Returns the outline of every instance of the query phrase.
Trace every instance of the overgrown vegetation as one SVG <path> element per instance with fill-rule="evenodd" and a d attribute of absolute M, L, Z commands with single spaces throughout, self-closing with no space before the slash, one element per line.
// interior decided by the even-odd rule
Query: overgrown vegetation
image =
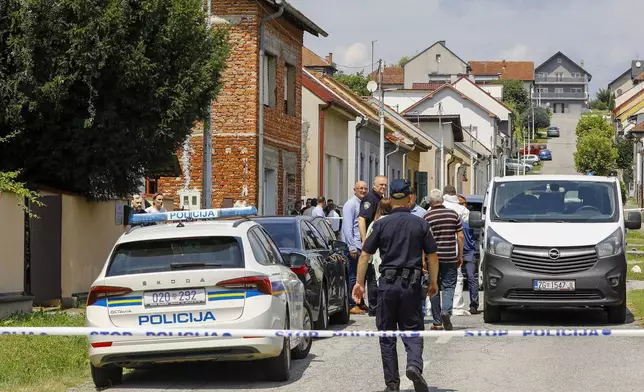
<path fill-rule="evenodd" d="M 5 172 L 4 182 L 12 187 L 17 183 L 40 184 L 82 194 L 94 200 L 125 196 L 138 191 L 141 180 L 150 168 L 161 164 L 158 158 L 174 154 L 197 123 L 206 119 L 208 104 L 216 95 L 221 85 L 220 81 L 229 52 L 228 29 L 218 27 L 209 30 L 202 0 L 148 0 L 130 1 L 112 0 L 98 1 L 76 0 L 2 0 L 0 4 L 0 137 L 15 135 L 0 146 L 0 170 Z"/>
<path fill-rule="evenodd" d="M 350 89 L 359 96 L 370 96 L 371 94 L 367 88 L 367 83 L 371 80 L 364 73 L 364 71 L 357 72 L 354 74 L 346 74 L 340 71 L 334 74 L 334 79 L 341 83 Z"/>
<path fill-rule="evenodd" d="M 600 115 L 593 115 L 589 116 L 582 116 L 579 121 L 576 128 L 577 142 L 577 149 L 574 155 L 575 166 L 577 171 L 581 173 L 586 173 L 591 172 L 596 175 L 604 176 L 609 175 L 618 168 L 618 149 L 614 140 L 614 133 L 613 129 L 607 121 Z"/>
<path fill-rule="evenodd" d="M 87 353 L 88 347 L 87 337 L 22 336 L 12 336 L 2 335 L 0 339 L 0 390 L 10 392 L 44 391 L 61 392 L 86 380 L 89 374 L 89 365 Z M 0 321 L 0 326 L 5 327 L 79 327 L 84 325 L 84 316 L 80 314 L 37 312 L 30 316 L 23 315 Z"/>

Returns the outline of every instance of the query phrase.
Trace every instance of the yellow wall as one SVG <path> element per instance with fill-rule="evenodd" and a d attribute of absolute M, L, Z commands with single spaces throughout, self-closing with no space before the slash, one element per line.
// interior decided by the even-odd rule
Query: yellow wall
<path fill-rule="evenodd" d="M 418 170 L 423 171 L 428 173 L 428 191 L 435 188 L 438 181 L 435 178 L 435 160 L 436 148 L 432 148 L 432 149 L 426 152 L 419 152 L 419 161 Z"/>
<path fill-rule="evenodd" d="M 0 199 L 0 293 L 21 293 L 24 289 L 24 214 L 14 194 L 10 193 L 2 193 Z"/>
<path fill-rule="evenodd" d="M 116 201 L 100 202 L 89 202 L 83 197 L 63 194 L 62 199 L 62 242 L 61 253 L 62 271 L 62 298 L 69 298 L 74 293 L 87 292 L 92 282 L 96 279 L 117 239 L 125 230 L 125 226 L 115 224 Z"/>

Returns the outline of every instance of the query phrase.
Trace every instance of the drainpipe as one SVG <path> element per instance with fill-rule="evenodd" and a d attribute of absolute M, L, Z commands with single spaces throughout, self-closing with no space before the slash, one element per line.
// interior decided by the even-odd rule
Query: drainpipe
<path fill-rule="evenodd" d="M 265 23 L 279 17 L 284 13 L 285 5 L 282 1 L 278 11 L 265 17 L 260 20 L 259 29 L 260 34 L 259 47 L 259 105 L 258 134 L 258 161 L 257 165 L 258 169 L 258 204 L 257 202 L 258 215 L 263 215 L 264 209 L 264 198 L 263 194 L 264 190 L 264 180 L 265 176 L 264 169 L 264 105 L 263 101 L 264 91 L 264 68 L 263 70 L 265 51 L 264 45 L 265 43 L 264 34 Z"/>
<path fill-rule="evenodd" d="M 360 122 L 356 126 L 356 144 L 357 172 L 356 170 L 357 176 L 356 180 L 354 183 L 362 180 L 360 169 L 361 169 L 360 161 L 361 157 L 360 156 L 361 152 L 360 141 L 361 140 L 360 135 L 360 129 L 366 126 L 368 121 L 366 117 L 362 116 Z"/>
<path fill-rule="evenodd" d="M 319 183 L 318 181 L 319 190 L 318 195 L 325 195 L 324 188 L 324 170 L 325 156 L 324 152 L 325 126 L 325 110 L 331 107 L 333 105 L 330 103 L 323 105 L 319 105 L 319 157 Z"/>
<path fill-rule="evenodd" d="M 388 176 L 389 168 L 389 157 L 399 151 L 400 147 L 400 143 L 398 140 L 396 143 L 396 149 L 393 151 L 387 154 L 386 153 L 385 159 L 386 165 L 384 166 L 386 169 L 385 176 Z"/>
<path fill-rule="evenodd" d="M 403 153 L 403 172 L 404 178 L 405 178 L 409 181 L 411 181 L 411 178 L 407 178 L 407 157 L 408 153 L 407 151 L 404 155 Z M 409 151 L 410 152 L 415 150 L 416 145 L 415 143 Z"/>

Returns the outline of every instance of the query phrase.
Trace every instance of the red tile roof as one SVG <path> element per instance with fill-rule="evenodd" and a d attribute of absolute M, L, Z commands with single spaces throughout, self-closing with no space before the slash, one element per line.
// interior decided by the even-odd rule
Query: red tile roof
<path fill-rule="evenodd" d="M 319 56 L 309 49 L 303 46 L 302 51 L 302 65 L 305 67 L 329 67 L 332 65 L 327 61 Z"/>
<path fill-rule="evenodd" d="M 425 90 L 435 90 L 441 87 L 441 86 L 446 83 L 437 82 L 421 83 L 417 82 L 412 84 L 412 89 Z"/>
<path fill-rule="evenodd" d="M 525 81 L 534 80 L 534 62 L 524 61 L 470 61 L 469 64 L 473 75 L 492 75 L 501 74 L 501 79 L 513 80 L 512 79 Z"/>
<path fill-rule="evenodd" d="M 394 66 L 389 67 L 385 67 L 383 74 L 383 84 L 404 84 L 404 71 L 402 67 Z M 372 80 L 378 81 L 378 70 L 377 70 L 370 74 Z"/>
<path fill-rule="evenodd" d="M 644 131 L 644 122 L 640 122 L 640 123 L 634 126 L 631 130 L 632 131 Z"/>

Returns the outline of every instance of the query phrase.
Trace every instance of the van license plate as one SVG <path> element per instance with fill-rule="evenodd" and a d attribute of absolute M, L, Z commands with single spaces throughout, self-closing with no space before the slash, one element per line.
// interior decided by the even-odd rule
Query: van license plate
<path fill-rule="evenodd" d="M 144 293 L 144 302 L 146 307 L 156 307 L 165 306 L 182 305 L 205 304 L 206 300 L 206 296 L 205 289 L 186 289 L 184 290 L 172 290 L 148 292 Z"/>
<path fill-rule="evenodd" d="M 560 281 L 546 280 L 548 281 L 540 280 L 533 280 L 533 289 L 536 291 L 575 291 L 575 281 Z"/>

